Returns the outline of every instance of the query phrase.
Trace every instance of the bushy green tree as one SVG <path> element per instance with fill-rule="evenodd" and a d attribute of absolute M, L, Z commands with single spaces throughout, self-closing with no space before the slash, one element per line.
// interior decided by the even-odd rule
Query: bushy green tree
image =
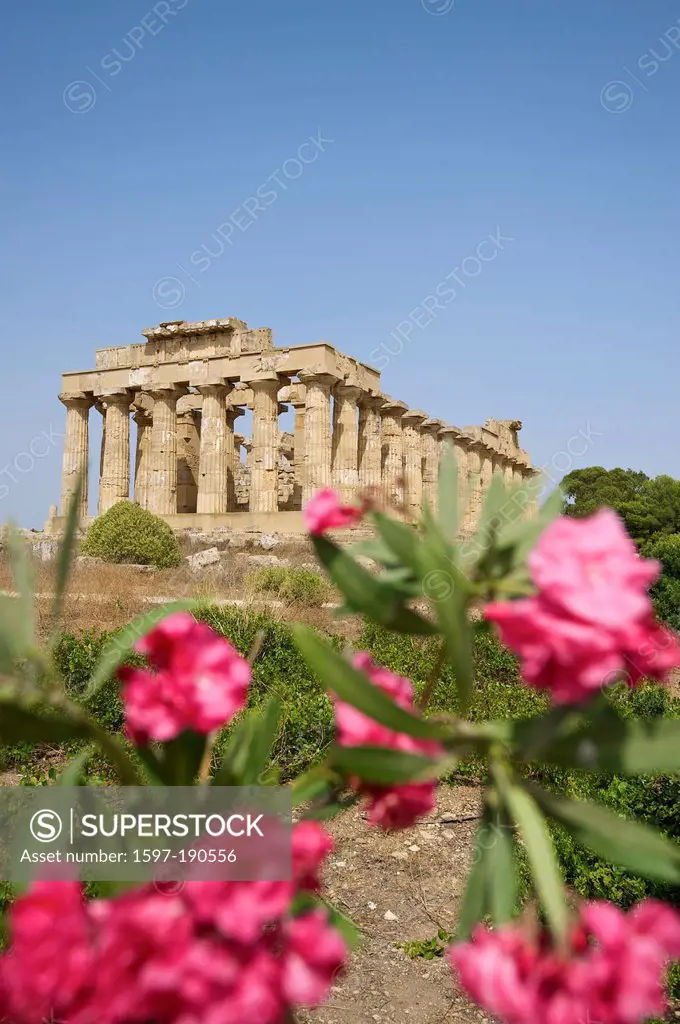
<path fill-rule="evenodd" d="M 675 534 L 658 536 L 655 540 L 644 546 L 643 553 L 660 561 L 663 567 L 661 576 L 651 589 L 651 595 L 653 599 L 657 615 L 673 629 L 680 630 L 680 534 Z"/>
<path fill-rule="evenodd" d="M 649 478 L 642 472 L 619 468 L 608 470 L 600 466 L 592 466 L 582 469 L 574 470 L 563 478 L 560 485 L 565 498 L 563 510 L 564 514 L 576 517 L 583 517 L 591 514 L 604 506 L 618 510 L 623 503 L 634 501 Z"/>
<path fill-rule="evenodd" d="M 662 475 L 644 482 L 639 495 L 634 501 L 622 503 L 619 510 L 632 537 L 640 543 L 651 540 L 659 535 L 672 535 L 680 532 L 680 481 L 668 475 Z"/>
<path fill-rule="evenodd" d="M 154 566 L 158 568 L 168 568 L 178 565 L 181 560 L 181 551 L 176 537 L 166 522 L 138 505 L 129 501 L 120 501 L 95 520 L 89 528 L 81 548 L 82 553 L 111 562 Z"/>
<path fill-rule="evenodd" d="M 680 532 L 680 481 L 664 474 L 650 480 L 643 472 L 619 468 L 607 470 L 602 467 L 590 467 L 573 471 L 564 478 L 561 485 L 565 498 L 563 514 L 578 517 L 588 516 L 601 507 L 610 507 L 620 514 L 631 537 L 640 545 L 651 543 L 658 535 L 670 535 Z"/>

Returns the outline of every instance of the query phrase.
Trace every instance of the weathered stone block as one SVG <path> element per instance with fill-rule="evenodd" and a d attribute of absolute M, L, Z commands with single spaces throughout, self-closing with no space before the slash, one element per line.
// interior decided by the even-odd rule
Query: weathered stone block
<path fill-rule="evenodd" d="M 272 566 L 286 567 L 290 567 L 290 560 L 281 558 L 275 555 L 263 555 L 253 554 L 244 556 L 247 560 L 249 567 L 274 567 Z"/>
<path fill-rule="evenodd" d="M 32 543 L 31 548 L 33 556 L 41 562 L 49 562 L 56 559 L 59 548 L 59 542 L 55 540 L 42 539 Z"/>
<path fill-rule="evenodd" d="M 215 547 L 213 547 L 186 557 L 186 561 L 192 572 L 199 571 L 213 565 L 220 564 L 220 551 Z"/>

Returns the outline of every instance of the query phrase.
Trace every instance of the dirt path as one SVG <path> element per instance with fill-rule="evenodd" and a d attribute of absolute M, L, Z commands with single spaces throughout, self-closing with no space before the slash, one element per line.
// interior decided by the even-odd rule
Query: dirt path
<path fill-rule="evenodd" d="M 337 845 L 326 875 L 328 897 L 361 928 L 364 941 L 353 955 L 348 973 L 335 988 L 327 1006 L 300 1018 L 309 1024 L 426 1024 L 479 1024 L 490 1019 L 456 992 L 449 966 L 441 956 L 427 961 L 421 957 L 411 958 L 396 944 L 434 938 L 440 926 L 451 933 L 470 861 L 476 820 L 468 820 L 479 812 L 479 790 L 466 787 L 440 787 L 437 811 L 408 831 L 386 834 L 367 825 L 359 810 L 353 809 L 329 824 Z"/>

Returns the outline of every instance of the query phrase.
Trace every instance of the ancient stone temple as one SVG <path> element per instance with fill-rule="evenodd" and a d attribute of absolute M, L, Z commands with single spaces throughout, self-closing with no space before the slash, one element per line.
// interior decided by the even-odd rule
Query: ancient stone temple
<path fill-rule="evenodd" d="M 269 328 L 250 329 L 243 321 L 231 318 L 195 322 L 173 321 L 142 331 L 145 342 L 96 351 L 94 370 L 64 373 L 60 398 L 67 410 L 60 515 L 51 520 L 50 529 L 59 529 L 80 474 L 86 480 L 80 518 L 88 520 L 87 475 L 94 465 L 99 469 L 98 514 L 127 497 L 166 519 L 174 529 L 225 527 L 302 532 L 301 506 L 320 488 L 332 485 L 348 501 L 367 488 L 416 515 L 425 499 L 435 506 L 439 457 L 444 444 L 452 444 L 461 470 L 461 486 L 471 496 L 466 526 L 472 527 L 494 472 L 502 473 L 506 481 L 527 481 L 536 475 L 517 438 L 519 421 L 486 419 L 484 425 L 459 429 L 382 393 L 379 372 L 325 343 L 275 348 Z M 88 434 L 91 409 L 103 417 L 101 458 L 90 457 Z M 293 432 L 280 432 L 278 416 L 290 406 L 294 412 Z M 251 410 L 251 436 L 240 433 L 238 419 Z"/>

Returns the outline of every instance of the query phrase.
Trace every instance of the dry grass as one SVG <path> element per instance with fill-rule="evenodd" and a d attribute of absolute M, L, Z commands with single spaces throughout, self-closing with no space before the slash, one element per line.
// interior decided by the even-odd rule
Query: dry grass
<path fill-rule="evenodd" d="M 243 552 L 235 551 L 223 556 L 223 562 L 212 571 L 209 567 L 199 575 L 192 574 L 185 562 L 175 569 L 144 571 L 130 565 L 106 564 L 74 565 L 63 613 L 64 628 L 73 632 L 85 630 L 105 631 L 121 627 L 156 603 L 185 598 L 195 599 L 205 603 L 241 603 L 258 610 L 266 609 L 281 620 L 302 622 L 324 629 L 342 630 L 349 637 L 355 635 L 360 627 L 359 619 L 335 620 L 332 608 L 306 607 L 293 601 L 283 601 L 266 594 L 255 593 L 246 584 L 246 577 L 254 568 Z M 34 566 L 39 636 L 45 639 L 49 629 L 56 570 L 55 564 L 35 562 Z M 293 566 L 315 561 L 313 554 L 299 546 L 279 545 L 276 550 L 276 557 L 288 558 Z M 0 590 L 13 590 L 12 571 L 5 558 L 0 556 Z"/>

